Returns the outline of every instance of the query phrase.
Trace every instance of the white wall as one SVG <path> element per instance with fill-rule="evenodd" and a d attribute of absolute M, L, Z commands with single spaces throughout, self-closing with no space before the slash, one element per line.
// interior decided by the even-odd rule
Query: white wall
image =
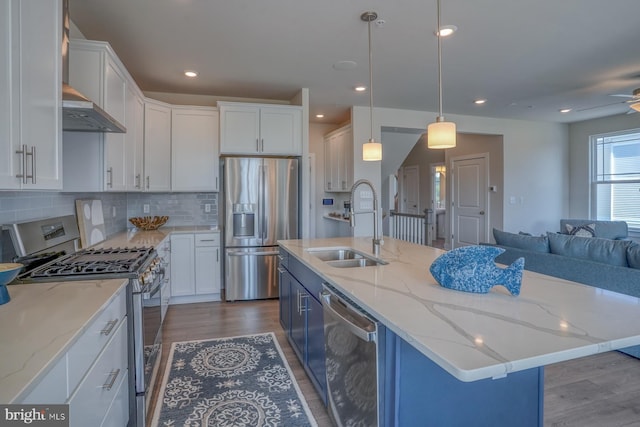
<path fill-rule="evenodd" d="M 569 148 L 570 152 L 569 167 L 570 174 L 569 181 L 570 193 L 568 218 L 590 218 L 590 159 L 589 136 L 632 129 L 640 129 L 640 114 L 623 114 L 614 116 L 574 123 L 569 125 Z"/>
<path fill-rule="evenodd" d="M 503 135 L 504 140 L 504 212 L 503 229 L 511 231 L 525 231 L 537 234 L 552 230 L 557 230 L 559 219 L 567 215 L 569 208 L 569 138 L 568 125 L 564 124 L 501 119 L 459 115 L 448 115 L 447 119 L 456 123 L 458 132 Z M 381 186 L 380 162 L 362 162 L 361 145 L 369 139 L 369 107 L 352 107 L 352 126 L 354 137 L 354 176 L 358 178 L 364 177 L 373 181 L 378 190 Z M 412 128 L 423 128 L 429 123 L 435 120 L 437 113 L 383 108 L 374 108 L 374 138 L 379 139 L 381 126 Z M 356 224 L 356 235 L 370 235 L 370 226 L 361 231 Z M 511 196 L 515 197 L 516 204 L 509 204 Z M 383 157 L 386 150 L 392 149 L 383 145 Z"/>

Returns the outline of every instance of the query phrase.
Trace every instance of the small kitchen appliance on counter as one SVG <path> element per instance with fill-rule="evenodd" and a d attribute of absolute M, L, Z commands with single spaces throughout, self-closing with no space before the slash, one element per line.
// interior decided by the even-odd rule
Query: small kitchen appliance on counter
<path fill-rule="evenodd" d="M 59 282 L 74 280 L 128 279 L 127 294 L 128 337 L 130 345 L 129 358 L 129 427 L 144 427 L 149 403 L 161 356 L 161 290 L 164 274 L 160 259 L 153 247 L 88 249 L 76 250 L 79 236 L 78 226 L 74 215 L 65 216 L 5 225 L 3 229 L 8 230 L 17 256 L 16 261 L 25 264 L 25 268 L 12 283 L 16 286 L 26 283 Z"/>

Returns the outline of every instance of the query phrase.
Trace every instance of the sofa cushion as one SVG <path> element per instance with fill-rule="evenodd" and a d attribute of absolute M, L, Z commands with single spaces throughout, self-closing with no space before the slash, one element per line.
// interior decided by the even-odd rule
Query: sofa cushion
<path fill-rule="evenodd" d="M 631 243 L 627 249 L 627 260 L 629 267 L 636 269 L 640 269 L 640 244 L 636 243 Z"/>
<path fill-rule="evenodd" d="M 566 224 L 569 224 L 573 226 L 578 226 L 590 224 L 595 224 L 594 231 L 594 237 L 613 239 L 624 239 L 628 238 L 628 224 L 624 221 L 589 220 L 587 219 L 560 219 L 560 233 L 569 234 L 566 228 Z"/>
<path fill-rule="evenodd" d="M 551 253 L 571 257 L 589 260 L 612 265 L 626 267 L 628 266 L 627 257 L 627 249 L 631 242 L 622 240 L 614 240 L 602 238 L 591 238 L 548 232 L 549 245 Z"/>
<path fill-rule="evenodd" d="M 595 223 L 588 224 L 582 225 L 574 225 L 567 223 L 565 226 L 566 234 L 579 236 L 582 237 L 595 237 Z"/>
<path fill-rule="evenodd" d="M 547 236 L 535 236 L 505 232 L 494 228 L 493 231 L 494 239 L 498 245 L 506 246 L 538 252 L 549 253 L 549 241 Z"/>

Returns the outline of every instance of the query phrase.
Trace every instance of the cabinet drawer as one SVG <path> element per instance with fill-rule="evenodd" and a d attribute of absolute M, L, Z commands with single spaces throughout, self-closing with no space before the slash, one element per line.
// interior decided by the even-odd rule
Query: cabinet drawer
<path fill-rule="evenodd" d="M 60 358 L 42 380 L 38 382 L 36 387 L 21 403 L 44 404 L 60 404 L 65 402 L 68 395 L 67 386 L 67 360 L 65 354 Z"/>
<path fill-rule="evenodd" d="M 219 246 L 220 242 L 219 233 L 204 233 L 200 234 L 195 234 L 195 247 L 204 247 Z"/>
<path fill-rule="evenodd" d="M 115 298 L 91 324 L 74 345 L 70 349 L 67 354 L 69 370 L 68 376 L 69 384 L 69 392 L 72 393 L 86 372 L 97 356 L 118 328 L 126 313 L 126 288 L 123 288 Z"/>
<path fill-rule="evenodd" d="M 119 386 L 114 399 L 100 427 L 122 427 L 127 425 L 129 418 L 129 404 L 128 381 L 128 370 L 125 375 L 122 376 Z"/>
<path fill-rule="evenodd" d="M 126 318 L 115 331 L 113 337 L 69 400 L 70 420 L 70 426 L 99 426 L 103 420 L 107 411 L 116 397 L 122 379 L 127 373 L 127 323 Z"/>

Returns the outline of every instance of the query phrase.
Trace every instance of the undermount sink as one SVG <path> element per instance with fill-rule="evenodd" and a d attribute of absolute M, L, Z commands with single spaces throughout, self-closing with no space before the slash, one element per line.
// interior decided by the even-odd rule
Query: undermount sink
<path fill-rule="evenodd" d="M 384 265 L 388 263 L 351 248 L 337 247 L 339 248 L 311 248 L 306 250 L 319 259 L 326 262 L 330 266 L 338 268 L 351 268 Z"/>

